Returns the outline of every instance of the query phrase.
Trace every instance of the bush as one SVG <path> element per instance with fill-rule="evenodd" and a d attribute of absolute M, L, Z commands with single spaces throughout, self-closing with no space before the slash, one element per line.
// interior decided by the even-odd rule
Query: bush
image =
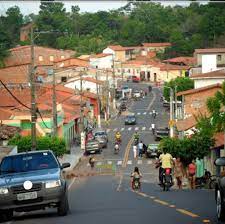
<path fill-rule="evenodd" d="M 61 156 L 66 153 L 66 144 L 64 140 L 64 139 L 56 137 L 52 138 L 53 137 L 48 137 L 44 136 L 46 137 L 37 137 L 37 150 L 52 150 L 57 157 L 60 156 Z M 18 152 L 31 151 L 32 145 L 31 136 L 27 136 L 23 137 L 19 135 L 17 135 L 12 138 L 12 139 L 9 140 L 9 145 L 17 145 L 18 149 Z"/>

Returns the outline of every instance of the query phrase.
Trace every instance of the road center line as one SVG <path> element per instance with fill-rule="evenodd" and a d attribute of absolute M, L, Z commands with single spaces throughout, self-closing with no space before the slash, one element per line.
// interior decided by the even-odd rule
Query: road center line
<path fill-rule="evenodd" d="M 155 92 L 153 92 L 153 98 L 148 107 L 147 110 L 151 110 L 150 109 L 155 100 L 156 96 Z"/>
<path fill-rule="evenodd" d="M 193 213 L 183 209 L 176 209 L 177 211 L 181 213 L 192 217 L 195 218 L 199 217 L 199 216 Z"/>

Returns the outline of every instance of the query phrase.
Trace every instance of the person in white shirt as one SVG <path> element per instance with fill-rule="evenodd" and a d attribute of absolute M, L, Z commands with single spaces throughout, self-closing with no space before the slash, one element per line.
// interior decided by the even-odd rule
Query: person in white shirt
<path fill-rule="evenodd" d="M 155 124 L 154 123 L 152 124 L 151 125 L 153 135 L 155 132 Z"/>
<path fill-rule="evenodd" d="M 135 145 L 133 145 L 133 151 L 134 159 L 138 158 L 137 157 L 137 146 Z"/>

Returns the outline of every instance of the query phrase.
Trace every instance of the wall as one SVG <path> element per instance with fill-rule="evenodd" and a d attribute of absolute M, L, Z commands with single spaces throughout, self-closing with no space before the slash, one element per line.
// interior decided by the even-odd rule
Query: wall
<path fill-rule="evenodd" d="M 83 90 L 87 90 L 89 87 L 90 91 L 90 92 L 95 93 L 97 93 L 96 88 L 96 84 L 92 82 L 90 82 L 83 80 L 82 82 L 82 86 Z M 80 90 L 80 80 L 75 80 L 77 81 L 73 81 L 64 85 L 66 87 L 70 88 L 75 89 L 75 85 L 76 87 L 76 89 Z"/>
<path fill-rule="evenodd" d="M 222 84 L 225 79 L 225 78 L 221 79 L 223 78 L 218 79 L 220 78 L 215 79 L 217 78 L 212 79 L 210 78 L 211 79 L 204 78 L 206 79 L 201 78 L 203 79 L 195 79 L 194 82 L 194 87 L 195 89 L 211 85 L 215 84 L 220 83 Z"/>
<path fill-rule="evenodd" d="M 107 57 L 97 58 L 90 58 L 90 65 L 95 68 L 96 68 L 96 66 L 99 68 L 112 68 L 113 63 L 112 60 L 112 56 L 105 56 Z"/>
<path fill-rule="evenodd" d="M 217 64 L 218 66 L 223 65 L 225 65 L 225 53 L 213 53 L 212 56 L 213 54 L 220 55 L 221 55 L 221 61 L 218 61 L 218 57 L 217 60 Z M 195 56 L 197 59 L 197 66 L 201 66 L 202 64 L 202 55 L 205 55 L 203 54 L 195 54 Z M 207 55 L 209 54 L 208 52 Z"/>
<path fill-rule="evenodd" d="M 208 97 L 210 97 L 214 95 L 217 91 L 221 89 L 221 88 L 216 87 L 204 91 L 198 92 L 194 94 L 185 95 L 184 98 L 184 109 L 186 118 L 189 115 L 196 114 L 194 115 L 199 114 L 199 112 L 203 113 L 203 114 L 207 112 L 206 102 Z"/>

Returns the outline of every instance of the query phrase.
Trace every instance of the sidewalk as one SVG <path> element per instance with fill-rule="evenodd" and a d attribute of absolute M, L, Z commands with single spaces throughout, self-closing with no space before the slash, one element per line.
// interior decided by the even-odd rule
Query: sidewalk
<path fill-rule="evenodd" d="M 84 150 L 81 150 L 80 146 L 73 146 L 71 149 L 70 154 L 64 154 L 63 157 L 59 158 L 58 159 L 61 164 L 64 163 L 70 163 L 70 167 L 65 169 L 65 172 L 68 172 L 73 170 L 77 165 L 80 161 L 83 156 L 84 152 Z"/>

